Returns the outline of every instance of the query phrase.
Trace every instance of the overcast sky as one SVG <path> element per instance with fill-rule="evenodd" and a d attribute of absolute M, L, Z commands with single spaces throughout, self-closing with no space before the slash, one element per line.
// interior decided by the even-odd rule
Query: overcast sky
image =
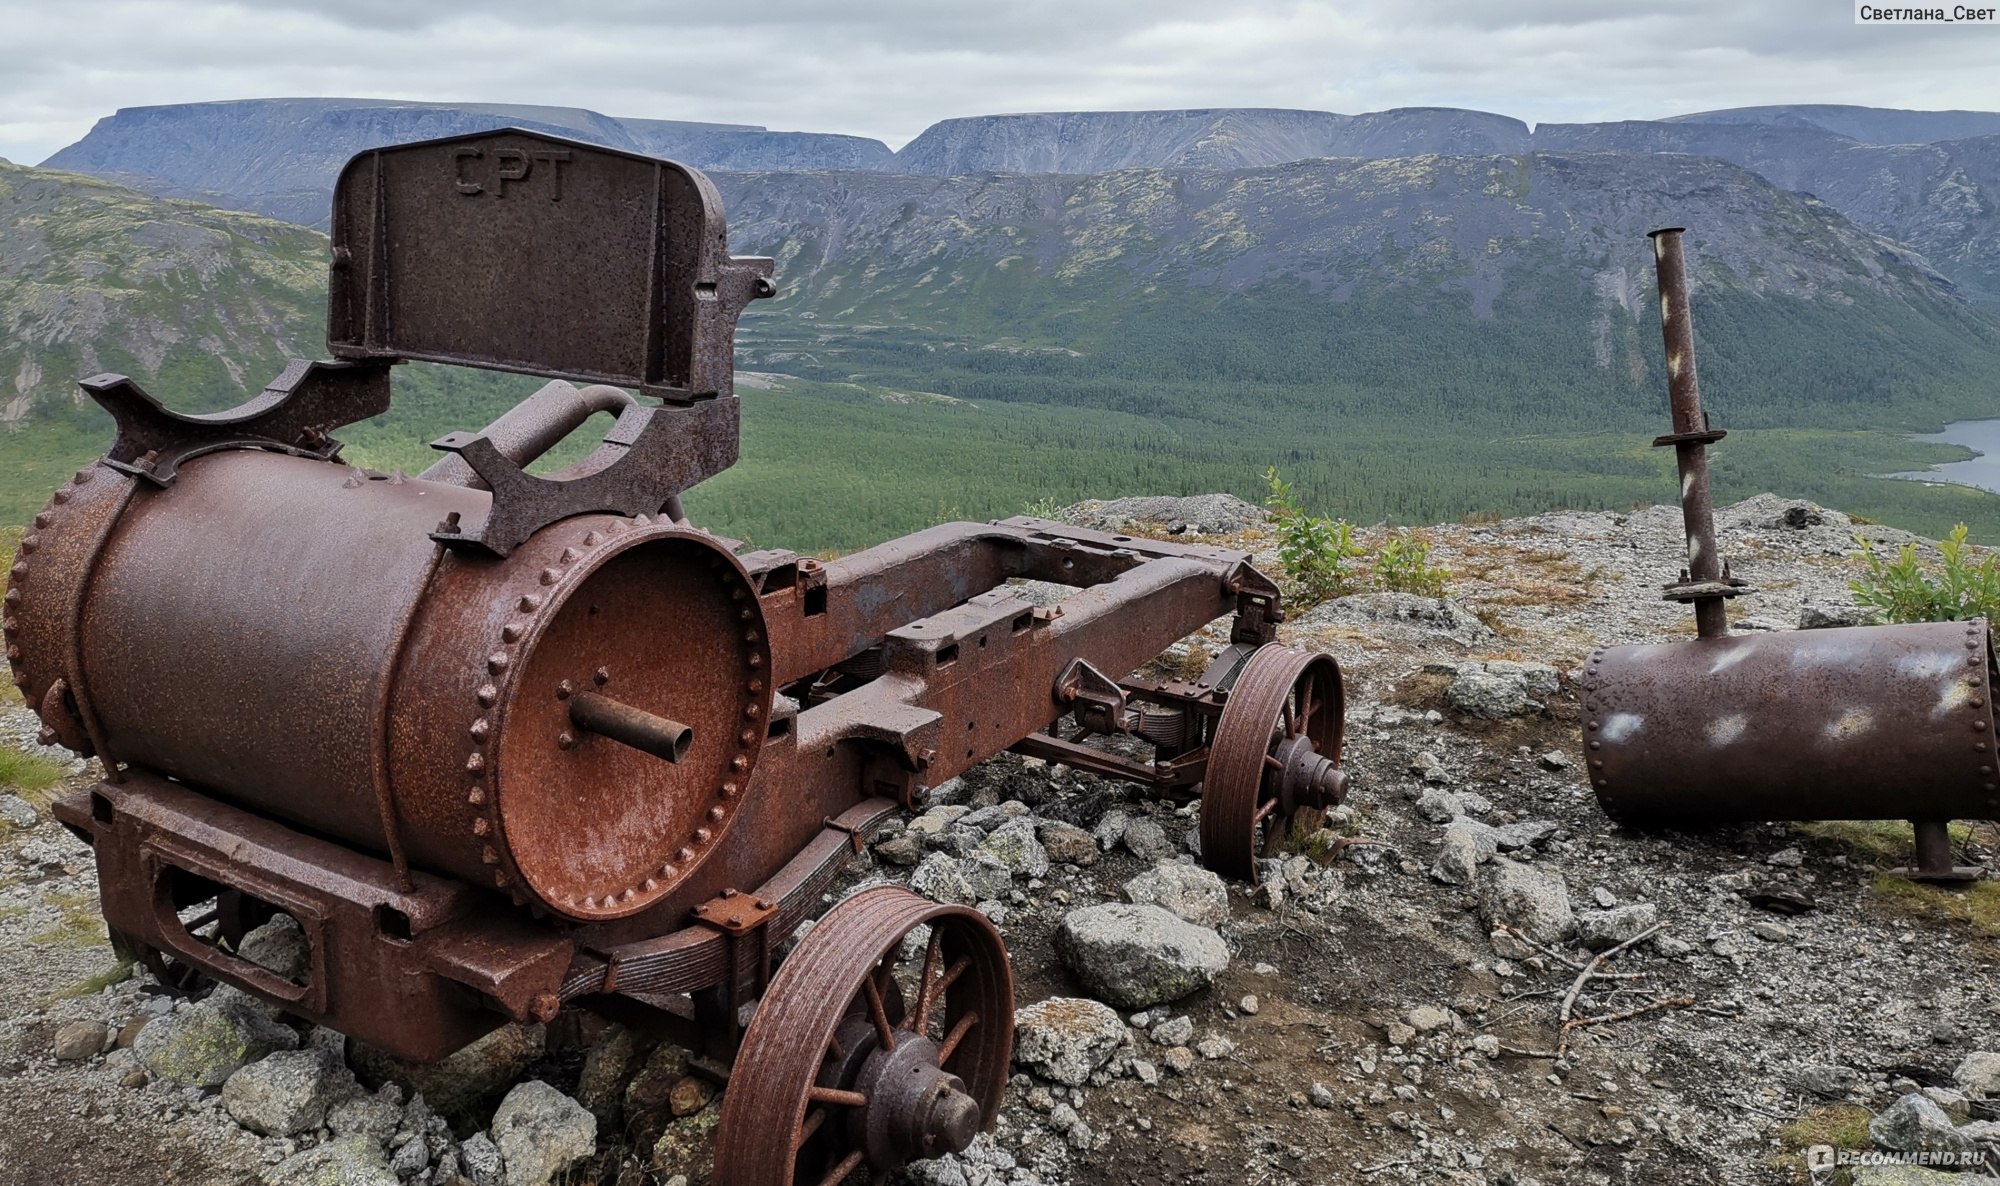
<path fill-rule="evenodd" d="M 1339 3 L 1190 0 L 734 0 L 698 5 L 666 0 L 270 0 L 252 5 L 195 0 L 0 0 L 0 157 L 38 162 L 118 107 L 247 97 L 313 95 L 574 105 L 622 116 L 728 122 L 875 136 L 897 147 L 938 118 L 1015 111 L 1267 105 L 1351 112 L 1415 105 L 1464 106 L 1549 122 L 1651 117 L 1728 106 L 1800 101 L 2000 111 L 2000 27 L 1855 27 L 1851 0 L 1349 0 Z"/>

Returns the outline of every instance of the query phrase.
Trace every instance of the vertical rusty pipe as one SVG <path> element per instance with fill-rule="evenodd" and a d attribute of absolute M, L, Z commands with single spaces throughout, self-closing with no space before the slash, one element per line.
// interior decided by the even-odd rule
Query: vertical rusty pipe
<path fill-rule="evenodd" d="M 1701 406 L 1688 295 L 1688 284 L 1681 237 L 1685 228 L 1666 228 L 1650 232 L 1655 256 L 1673 429 L 1672 437 L 1662 438 L 1655 444 L 1673 443 L 1676 453 L 1688 554 L 1687 579 L 1697 584 L 1719 584 L 1725 579 L 1715 534 L 1706 448 L 1712 438 Z M 1723 595 L 1692 597 L 1699 637 L 1721 637 L 1728 633 Z"/>

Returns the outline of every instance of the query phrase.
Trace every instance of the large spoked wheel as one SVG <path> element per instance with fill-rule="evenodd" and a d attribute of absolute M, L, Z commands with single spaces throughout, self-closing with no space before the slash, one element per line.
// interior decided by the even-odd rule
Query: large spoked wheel
<path fill-rule="evenodd" d="M 1339 666 L 1329 654 L 1304 652 L 1271 643 L 1252 655 L 1231 689 L 1211 743 L 1201 802 L 1201 852 L 1203 863 L 1221 876 L 1252 881 L 1267 825 L 1276 837 L 1300 807 L 1331 807 L 1346 798 L 1346 777 L 1339 767 L 1343 724 L 1343 693 Z"/>
<path fill-rule="evenodd" d="M 729 1082 L 716 1143 L 716 1186 L 834 1186 L 864 1167 L 875 1182 L 909 1162 L 960 1151 L 997 1118 L 1007 1080 L 1013 1040 L 1013 989 L 1003 941 L 987 918 L 965 907 L 939 905 L 903 889 L 885 886 L 860 892 L 825 915 L 780 967 L 746 1031 Z M 927 926 L 921 956 L 903 957 L 906 936 Z"/>

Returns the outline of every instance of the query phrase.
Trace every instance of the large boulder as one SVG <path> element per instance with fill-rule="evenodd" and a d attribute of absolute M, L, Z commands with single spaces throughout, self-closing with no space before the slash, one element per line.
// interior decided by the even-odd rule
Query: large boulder
<path fill-rule="evenodd" d="M 1581 912 L 1576 917 L 1578 941 L 1590 951 L 1603 951 L 1629 941 L 1655 926 L 1658 921 L 1658 909 L 1651 903 L 1634 904 Z"/>
<path fill-rule="evenodd" d="M 1868 1126 L 1870 1142 L 1880 1149 L 1900 1153 L 1962 1154 L 1972 1152 L 1976 1147 L 1974 1140 L 1959 1131 L 1950 1117 L 1939 1104 L 1922 1093 L 1913 1092 L 1902 1097 L 1871 1120 Z"/>
<path fill-rule="evenodd" d="M 310 1048 L 291 1051 L 280 1051 L 234 1072 L 223 1085 L 221 1097 L 225 1109 L 237 1122 L 260 1135 L 285 1137 L 321 1127 L 332 1105 L 360 1091 L 352 1073 L 336 1056 L 324 1049 Z"/>
<path fill-rule="evenodd" d="M 1220 936 L 1212 929 L 1193 924 L 1158 906 L 1115 903 L 1080 908 L 1069 913 L 1054 934 L 1058 955 L 1093 995 L 1112 1004 L 1135 1009 L 1178 1000 L 1209 985 L 1228 965 L 1230 955 Z"/>
<path fill-rule="evenodd" d="M 1535 941 L 1550 944 L 1564 941 L 1575 931 L 1576 922 L 1566 885 L 1560 874 L 1497 856 L 1483 868 L 1479 896 L 1480 911 L 1489 928 L 1509 926 Z"/>
<path fill-rule="evenodd" d="M 364 1083 L 374 1086 L 393 1081 L 414 1093 L 421 1093 L 436 1111 L 456 1121 L 468 1120 L 481 1110 L 484 1100 L 508 1088 L 546 1049 L 546 1034 L 542 1025 L 506 1024 L 440 1061 L 429 1064 L 412 1064 L 358 1041 L 351 1043 L 351 1062 Z"/>
<path fill-rule="evenodd" d="M 505 1171 L 504 1186 L 546 1186 L 564 1169 L 596 1152 L 597 1122 L 591 1112 L 573 1099 L 540 1080 L 528 1080 L 510 1090 L 496 1112 L 489 1130 L 491 1140 L 500 1152 Z"/>
<path fill-rule="evenodd" d="M 2000 1052 L 1984 1051 L 1969 1052 L 1953 1071 L 1954 1080 L 1968 1096 L 1979 1097 L 2000 1096 Z"/>
<path fill-rule="evenodd" d="M 670 1182 L 683 1177 L 690 1186 L 708 1186 L 714 1175 L 714 1135 L 720 1121 L 723 1104 L 719 1096 L 697 1113 L 666 1125 L 652 1147 L 651 1166 L 660 1181 Z"/>
<path fill-rule="evenodd" d="M 297 1032 L 253 1010 L 212 1000 L 183 1006 L 170 1015 L 152 1020 L 139 1032 L 132 1048 L 152 1077 L 184 1086 L 219 1089 L 237 1070 L 276 1051 L 296 1049 L 300 1042 Z"/>
<path fill-rule="evenodd" d="M 1549 665 L 1500 660 L 1459 664 L 1446 693 L 1448 702 L 1459 711 L 1478 718 L 1496 720 L 1541 713 L 1547 705 L 1538 698 L 1553 695 L 1560 690 L 1560 679 L 1555 669 Z"/>
<path fill-rule="evenodd" d="M 996 826 L 979 846 L 979 851 L 1008 870 L 1011 876 L 1038 878 L 1045 876 L 1050 869 L 1050 858 L 1042 842 L 1038 839 L 1035 821 L 1029 818 L 1016 818 Z"/>
<path fill-rule="evenodd" d="M 1190 863 L 1161 861 L 1154 868 L 1126 882 L 1122 890 L 1128 901 L 1135 904 L 1159 906 L 1190 922 L 1209 927 L 1219 926 L 1229 918 L 1228 888 L 1221 877 L 1212 871 Z"/>
<path fill-rule="evenodd" d="M 1231 535 L 1262 526 L 1269 518 L 1263 509 L 1230 494 L 1210 494 L 1184 497 L 1144 496 L 1082 502 L 1063 509 L 1060 519 L 1085 528 L 1117 532 L 1136 525 L 1172 534 Z"/>
<path fill-rule="evenodd" d="M 1013 1061 L 1039 1076 L 1074 1088 L 1087 1084 L 1093 1072 L 1112 1059 L 1128 1038 L 1128 1029 L 1116 1011 L 1096 1000 L 1057 997 L 1046 999 L 1017 1012 Z"/>

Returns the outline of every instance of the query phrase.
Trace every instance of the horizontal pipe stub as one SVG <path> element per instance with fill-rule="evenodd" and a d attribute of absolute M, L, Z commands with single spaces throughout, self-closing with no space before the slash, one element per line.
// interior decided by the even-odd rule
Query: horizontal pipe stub
<path fill-rule="evenodd" d="M 598 734 L 671 763 L 679 763 L 693 742 L 693 730 L 685 724 L 650 713 L 597 692 L 576 692 L 569 701 L 569 718 L 578 729 Z"/>

